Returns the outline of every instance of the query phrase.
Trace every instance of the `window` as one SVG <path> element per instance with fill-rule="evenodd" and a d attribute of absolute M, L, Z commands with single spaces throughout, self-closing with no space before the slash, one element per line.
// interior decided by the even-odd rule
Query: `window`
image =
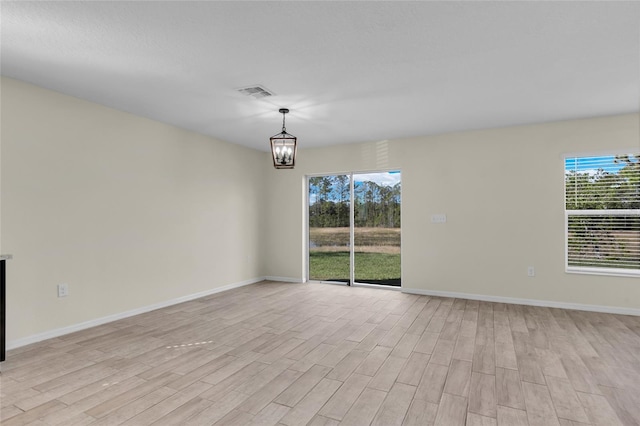
<path fill-rule="evenodd" d="M 565 157 L 565 218 L 566 240 L 566 272 L 572 272 L 640 276 L 640 151 L 632 154 L 571 157 Z"/>

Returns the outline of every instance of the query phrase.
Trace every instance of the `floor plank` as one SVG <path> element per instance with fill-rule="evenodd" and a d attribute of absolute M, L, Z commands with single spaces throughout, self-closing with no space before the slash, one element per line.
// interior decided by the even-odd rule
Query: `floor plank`
<path fill-rule="evenodd" d="M 411 403 L 416 387 L 400 383 L 396 383 L 389 392 L 372 423 L 375 426 L 400 426 L 403 422 L 407 411 Z"/>
<path fill-rule="evenodd" d="M 496 418 L 496 407 L 495 376 L 491 375 L 473 372 L 471 378 L 469 397 L 469 411 L 484 416 Z"/>
<path fill-rule="evenodd" d="M 527 382 L 523 382 L 522 384 L 528 420 L 530 426 L 558 426 L 559 424 L 549 392 L 546 386 Z"/>
<path fill-rule="evenodd" d="M 436 417 L 439 405 L 420 400 L 413 399 L 403 422 L 403 426 L 414 426 L 433 425 Z"/>
<path fill-rule="evenodd" d="M 589 420 L 572 386 L 568 379 L 564 379 L 553 377 L 547 377 L 547 383 L 550 394 L 556 410 L 557 417 L 583 423 L 588 423 Z"/>
<path fill-rule="evenodd" d="M 497 426 L 529 426 L 527 415 L 526 411 L 498 405 L 497 410 Z"/>
<path fill-rule="evenodd" d="M 374 417 L 388 393 L 382 391 L 366 388 L 352 406 L 343 419 L 340 424 L 343 425 L 356 425 L 369 424 Z"/>
<path fill-rule="evenodd" d="M 606 398 L 600 395 L 596 395 L 579 392 L 577 394 L 587 414 L 591 424 L 598 426 L 603 426 L 607 425 L 612 426 L 617 426 L 622 425 L 622 423 L 617 415 L 606 399 Z"/>
<path fill-rule="evenodd" d="M 297 404 L 281 419 L 280 423 L 291 426 L 307 424 L 316 414 L 320 409 L 332 396 L 342 383 L 338 381 L 324 378 Z"/>
<path fill-rule="evenodd" d="M 353 404 L 358 398 L 371 379 L 371 377 L 357 374 L 354 374 L 346 380 L 332 397 L 319 412 L 320 415 L 338 420 L 342 420 Z"/>
<path fill-rule="evenodd" d="M 424 372 L 421 380 L 416 392 L 415 398 L 438 404 L 439 404 L 448 373 L 448 367 L 437 364 L 429 363 Z"/>
<path fill-rule="evenodd" d="M 454 359 L 449 369 L 447 378 L 445 383 L 444 392 L 451 394 L 465 397 L 469 397 L 469 390 L 471 381 L 472 367 L 472 362 Z"/>
<path fill-rule="evenodd" d="M 497 404 L 517 409 L 525 410 L 525 406 L 521 388 L 521 383 L 518 371 L 509 369 L 496 368 L 496 388 Z"/>
<path fill-rule="evenodd" d="M 442 401 L 439 406 L 436 418 L 434 424 L 437 426 L 464 426 L 466 422 L 467 406 L 467 398 L 447 394 L 443 394 Z"/>

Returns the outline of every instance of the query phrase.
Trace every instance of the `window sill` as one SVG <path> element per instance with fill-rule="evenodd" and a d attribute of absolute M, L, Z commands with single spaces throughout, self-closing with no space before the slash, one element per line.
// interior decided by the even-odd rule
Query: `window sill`
<path fill-rule="evenodd" d="M 599 275 L 606 276 L 629 277 L 633 277 L 635 278 L 640 277 L 640 269 L 627 269 L 629 270 L 621 269 L 598 268 L 578 267 L 566 267 L 565 272 L 573 274 Z"/>

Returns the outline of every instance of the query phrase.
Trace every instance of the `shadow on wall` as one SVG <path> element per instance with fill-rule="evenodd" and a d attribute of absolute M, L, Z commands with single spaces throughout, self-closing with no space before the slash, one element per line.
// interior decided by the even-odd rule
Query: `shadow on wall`
<path fill-rule="evenodd" d="M 369 144 L 361 144 L 361 156 L 364 160 L 364 164 L 375 164 L 375 167 L 370 169 L 383 170 L 390 168 L 389 161 L 389 140 L 384 140 Z"/>

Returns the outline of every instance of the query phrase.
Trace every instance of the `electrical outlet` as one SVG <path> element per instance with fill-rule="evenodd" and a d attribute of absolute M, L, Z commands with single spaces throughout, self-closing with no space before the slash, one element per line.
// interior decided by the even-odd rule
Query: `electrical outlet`
<path fill-rule="evenodd" d="M 431 223 L 446 223 L 446 214 L 434 214 L 432 215 L 431 216 Z"/>
<path fill-rule="evenodd" d="M 63 297 L 67 297 L 69 293 L 68 292 L 68 284 L 59 284 L 57 287 L 58 292 L 58 296 L 59 298 Z"/>
<path fill-rule="evenodd" d="M 527 276 L 530 277 L 534 277 L 535 275 L 535 270 L 533 266 L 529 266 L 527 269 Z"/>

